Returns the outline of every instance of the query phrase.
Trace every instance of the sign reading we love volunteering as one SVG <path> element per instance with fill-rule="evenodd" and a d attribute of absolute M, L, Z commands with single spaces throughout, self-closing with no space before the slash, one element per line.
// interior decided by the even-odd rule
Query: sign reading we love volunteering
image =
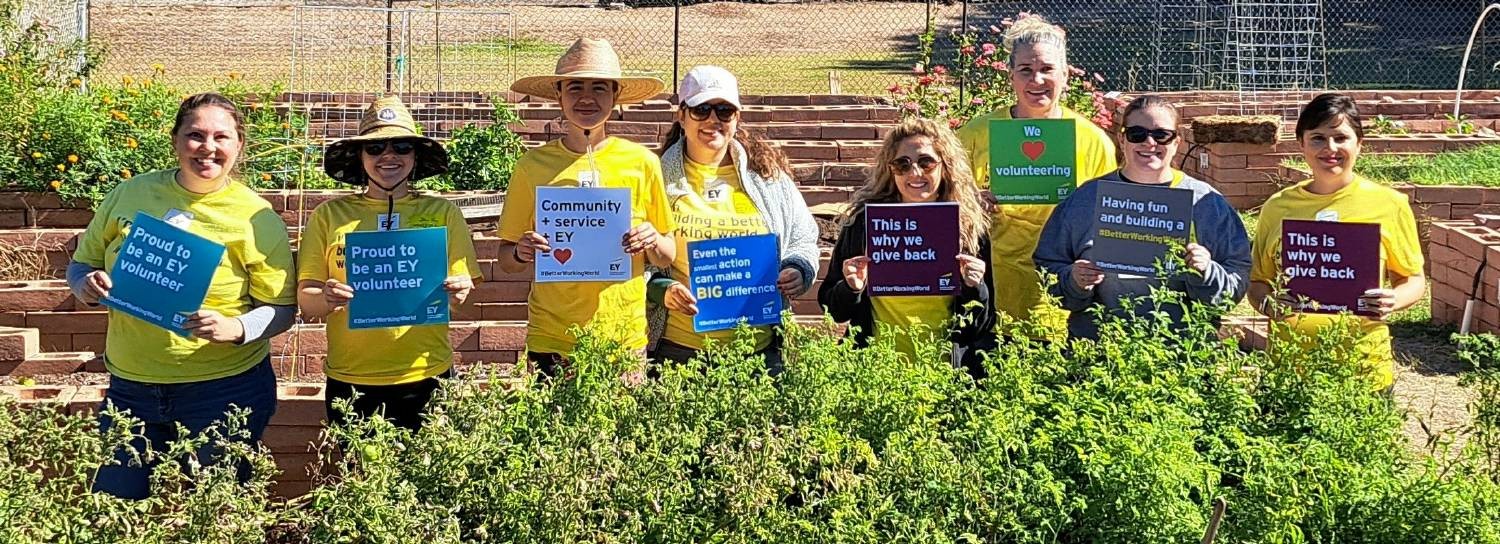
<path fill-rule="evenodd" d="M 1071 194 L 1077 185 L 1075 122 L 1068 119 L 992 119 L 990 123 L 990 190 L 1001 204 L 1056 204 Z"/>
<path fill-rule="evenodd" d="M 1100 180 L 1096 182 L 1097 198 L 1094 209 L 1093 244 L 1089 257 L 1100 270 L 1139 275 L 1156 275 L 1158 263 L 1166 263 L 1167 253 L 1183 246 L 1189 241 L 1194 193 L 1188 189 Z"/>
<path fill-rule="evenodd" d="M 183 336 L 190 334 L 181 327 L 189 315 L 200 310 L 215 271 L 224 255 L 225 246 L 138 211 L 110 272 L 112 284 L 109 294 L 101 300 L 102 304 Z"/>
<path fill-rule="evenodd" d="M 866 241 L 867 255 L 870 259 L 867 290 L 873 296 L 954 295 L 959 289 L 957 254 L 959 246 L 958 203 L 947 202 L 915 204 L 870 204 L 866 206 Z"/>
<path fill-rule="evenodd" d="M 349 303 L 349 329 L 361 329 L 446 323 L 450 320 L 447 293 L 443 286 L 448 268 L 447 239 L 446 227 L 385 231 L 369 231 L 351 232 L 345 236 L 345 253 L 347 278 L 356 295 Z"/>
<path fill-rule="evenodd" d="M 1326 221 L 1289 220 L 1282 221 L 1281 266 L 1287 278 L 1285 287 L 1291 296 L 1300 301 L 1297 310 L 1312 313 L 1340 313 L 1346 311 L 1363 315 L 1375 315 L 1376 311 L 1362 306 L 1360 297 L 1366 290 L 1378 288 L 1380 284 L 1380 225 L 1372 223 L 1346 223 Z"/>
<path fill-rule="evenodd" d="M 622 241 L 631 226 L 630 190 L 625 188 L 538 187 L 536 197 L 536 232 L 548 240 L 551 251 L 537 253 L 535 267 L 535 282 L 624 281 L 632 275 L 632 262 L 622 246 Z"/>
<path fill-rule="evenodd" d="M 697 300 L 698 312 L 693 318 L 694 330 L 699 333 L 736 327 L 742 320 L 753 326 L 779 324 L 783 303 L 777 284 L 779 261 L 779 245 L 775 233 L 688 242 L 690 279 L 689 287 Z"/>

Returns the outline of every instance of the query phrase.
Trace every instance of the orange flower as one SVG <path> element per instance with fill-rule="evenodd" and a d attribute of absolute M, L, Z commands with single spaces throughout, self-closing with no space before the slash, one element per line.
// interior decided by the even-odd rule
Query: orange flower
<path fill-rule="evenodd" d="M 73 78 L 70 82 L 71 86 L 76 87 L 80 87 L 82 82 L 80 78 Z"/>
<path fill-rule="evenodd" d="M 290 129 L 291 125 L 287 122 L 283 122 L 282 124 L 281 122 L 281 128 L 285 130 L 286 129 Z"/>
<path fill-rule="evenodd" d="M 131 137 L 127 137 L 125 144 L 127 148 L 134 149 L 138 148 L 138 142 L 135 138 Z"/>
<path fill-rule="evenodd" d="M 265 181 L 270 181 L 272 178 L 271 174 L 267 173 L 263 173 L 260 178 Z"/>
<path fill-rule="evenodd" d="M 74 154 L 70 154 L 67 158 L 68 162 L 74 164 L 75 164 L 79 162 L 79 158 L 78 156 Z"/>
<path fill-rule="evenodd" d="M 129 119 L 127 114 L 125 112 L 118 110 L 111 110 L 110 114 L 115 120 L 120 121 L 126 121 Z"/>
<path fill-rule="evenodd" d="M 53 180 L 50 185 L 55 190 L 60 189 L 62 182 L 59 180 Z"/>

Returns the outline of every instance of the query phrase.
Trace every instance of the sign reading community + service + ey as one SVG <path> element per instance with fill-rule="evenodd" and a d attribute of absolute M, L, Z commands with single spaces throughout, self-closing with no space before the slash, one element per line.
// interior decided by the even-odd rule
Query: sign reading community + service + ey
<path fill-rule="evenodd" d="M 138 211 L 109 274 L 113 284 L 108 295 L 101 300 L 102 304 L 183 336 L 190 335 L 181 326 L 192 313 L 200 310 L 215 271 L 225 252 L 224 246 Z"/>
<path fill-rule="evenodd" d="M 630 190 L 625 188 L 538 187 L 536 197 L 536 232 L 548 240 L 551 250 L 537 254 L 535 268 L 535 282 L 623 281 L 632 275 L 632 260 L 624 251 L 622 240 L 631 227 Z"/>
<path fill-rule="evenodd" d="M 783 302 L 777 286 L 779 245 L 775 234 L 765 234 L 688 242 L 690 278 L 690 288 L 698 302 L 698 311 L 693 320 L 695 333 L 733 328 L 743 320 L 752 326 L 779 324 Z"/>
<path fill-rule="evenodd" d="M 1069 119 L 992 119 L 990 123 L 990 190 L 1001 204 L 1056 204 L 1071 194 L 1077 184 L 1075 122 Z"/>
<path fill-rule="evenodd" d="M 1287 278 L 1286 289 L 1299 302 L 1297 310 L 1312 313 L 1340 313 L 1346 311 L 1363 315 L 1375 315 L 1374 310 L 1362 307 L 1360 298 L 1366 290 L 1378 288 L 1380 284 L 1380 225 L 1371 223 L 1347 223 L 1324 221 L 1288 220 L 1282 222 L 1281 265 Z"/>
<path fill-rule="evenodd" d="M 1094 208 L 1093 245 L 1090 251 L 1090 259 L 1101 270 L 1127 274 L 1154 276 L 1158 271 L 1158 266 L 1171 264 L 1166 259 L 1169 252 L 1181 248 L 1189 241 L 1194 193 L 1188 189 L 1174 188 L 1163 185 L 1149 185 L 1101 180 L 1096 182 L 1097 197 Z M 1162 272 L 1171 272 L 1170 267 L 1164 267 Z"/>
<path fill-rule="evenodd" d="M 345 252 L 347 276 L 355 294 L 348 307 L 349 329 L 360 329 L 448 323 L 449 309 L 446 291 L 443 286 L 448 266 L 446 227 L 352 232 L 345 236 Z"/>
<path fill-rule="evenodd" d="M 957 256 L 959 246 L 958 204 L 951 202 L 914 204 L 870 204 L 866 206 L 866 255 L 870 258 L 868 290 L 872 296 L 954 295 L 959 289 Z"/>

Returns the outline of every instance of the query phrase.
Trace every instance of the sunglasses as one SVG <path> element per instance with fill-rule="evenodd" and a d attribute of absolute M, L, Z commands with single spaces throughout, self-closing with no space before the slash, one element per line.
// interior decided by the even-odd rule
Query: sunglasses
<path fill-rule="evenodd" d="M 384 153 L 388 146 L 398 155 L 407 155 L 414 152 L 416 145 L 412 141 L 398 140 L 396 141 L 380 141 L 367 143 L 363 145 L 363 149 L 364 153 L 372 156 L 378 156 Z"/>
<path fill-rule="evenodd" d="M 920 168 L 922 172 L 931 172 L 939 163 L 938 159 L 927 155 L 923 155 L 918 157 L 915 161 L 907 157 L 900 157 L 889 162 L 889 166 L 898 174 L 903 175 L 911 174 L 916 168 Z"/>
<path fill-rule="evenodd" d="M 1127 126 L 1123 132 L 1125 140 L 1130 143 L 1142 143 L 1149 137 L 1159 144 L 1166 144 L 1172 142 L 1177 136 L 1177 131 L 1166 129 L 1149 129 L 1139 126 Z"/>
<path fill-rule="evenodd" d="M 687 112 L 691 118 L 697 121 L 706 121 L 711 113 L 715 115 L 719 121 L 727 123 L 733 119 L 738 112 L 738 108 L 731 104 L 723 103 L 716 104 L 701 104 L 697 106 L 692 106 L 687 108 Z"/>

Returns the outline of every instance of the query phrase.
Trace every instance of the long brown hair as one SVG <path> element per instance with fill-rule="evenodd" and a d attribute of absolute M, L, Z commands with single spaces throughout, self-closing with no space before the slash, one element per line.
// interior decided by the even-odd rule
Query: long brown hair
<path fill-rule="evenodd" d="M 733 138 L 745 148 L 749 169 L 762 178 L 768 180 L 774 179 L 777 173 L 784 172 L 790 177 L 791 167 L 784 153 L 776 147 L 745 128 L 742 118 Z M 681 121 L 674 121 L 657 151 L 659 156 L 672 146 L 680 142 L 686 145 Z"/>
<path fill-rule="evenodd" d="M 959 206 L 960 246 L 963 252 L 972 255 L 977 254 L 980 240 L 988 235 L 990 216 L 985 210 L 965 150 L 955 134 L 945 123 L 923 118 L 906 119 L 886 136 L 866 183 L 853 194 L 850 205 L 841 222 L 847 227 L 868 203 L 898 203 L 901 199 L 894 175 L 888 164 L 897 156 L 899 145 L 908 138 L 922 136 L 929 138 L 942 166 L 942 178 L 939 184 L 937 201 L 957 202 Z"/>

